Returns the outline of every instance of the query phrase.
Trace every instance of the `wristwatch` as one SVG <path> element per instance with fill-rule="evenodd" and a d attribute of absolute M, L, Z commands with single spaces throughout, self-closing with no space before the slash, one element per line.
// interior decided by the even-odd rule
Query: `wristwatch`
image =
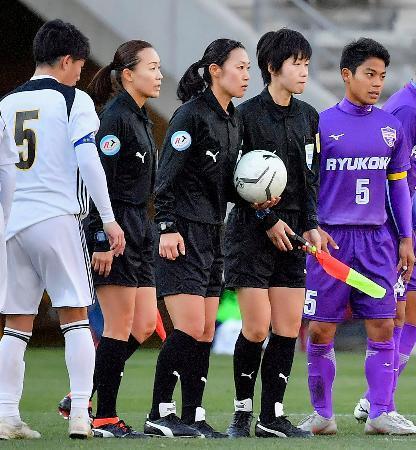
<path fill-rule="evenodd" d="M 106 233 L 102 230 L 100 230 L 94 233 L 94 251 L 97 252 L 106 252 L 110 250 L 110 244 L 107 237 Z"/>
<path fill-rule="evenodd" d="M 164 222 L 159 222 L 157 225 L 158 230 L 160 234 L 175 233 L 177 232 L 177 229 L 175 223 L 171 221 L 162 221 Z"/>

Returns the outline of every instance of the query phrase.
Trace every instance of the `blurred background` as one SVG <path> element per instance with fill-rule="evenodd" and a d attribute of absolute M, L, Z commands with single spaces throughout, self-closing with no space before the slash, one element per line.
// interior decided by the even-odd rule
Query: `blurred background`
<path fill-rule="evenodd" d="M 309 84 L 302 98 L 320 111 L 334 104 L 344 93 L 338 65 L 342 47 L 348 42 L 362 36 L 374 38 L 384 44 L 392 54 L 382 102 L 411 78 L 416 68 L 416 0 L 221 0 L 90 0 L 0 0 L 1 19 L 0 24 L 0 97 L 28 79 L 35 69 L 31 51 L 33 37 L 44 21 L 59 18 L 73 23 L 91 40 L 91 60 L 86 64 L 79 87 L 84 89 L 99 67 L 110 62 L 115 50 L 122 42 L 132 39 L 143 39 L 152 43 L 161 57 L 164 78 L 160 99 L 149 102 L 157 145 L 161 144 L 169 117 L 179 104 L 176 98 L 176 87 L 180 77 L 189 65 L 200 58 L 207 45 L 216 38 L 227 37 L 239 40 L 245 45 L 252 61 L 251 80 L 246 99 L 256 94 L 263 88 L 255 57 L 255 50 L 258 39 L 266 31 L 287 27 L 301 31 L 309 40 L 313 49 Z M 45 296 L 36 324 L 33 345 L 62 345 L 56 317 Z M 351 349 L 363 343 L 364 336 L 361 324 L 346 321 L 338 336 L 338 348 Z M 155 339 L 150 345 L 158 344 Z"/>

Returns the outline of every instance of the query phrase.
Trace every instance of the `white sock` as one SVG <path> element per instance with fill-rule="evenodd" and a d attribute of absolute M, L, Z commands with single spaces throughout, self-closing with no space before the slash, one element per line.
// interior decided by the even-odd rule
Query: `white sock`
<path fill-rule="evenodd" d="M 65 358 L 70 381 L 71 397 L 71 416 L 87 415 L 89 400 L 92 392 L 95 361 L 95 349 L 90 330 L 88 320 L 84 320 L 62 325 L 61 327 L 65 340 Z"/>
<path fill-rule="evenodd" d="M 20 421 L 19 406 L 20 400 L 22 396 L 25 367 L 24 359 L 24 354 L 28 343 L 33 333 L 29 333 L 5 327 L 3 336 L 0 342 L 0 417 L 12 417 Z"/>

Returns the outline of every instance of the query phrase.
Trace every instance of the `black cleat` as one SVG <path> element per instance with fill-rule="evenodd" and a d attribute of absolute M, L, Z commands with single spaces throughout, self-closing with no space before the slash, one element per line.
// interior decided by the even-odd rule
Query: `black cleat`
<path fill-rule="evenodd" d="M 66 420 L 68 420 L 70 415 L 71 405 L 71 393 L 69 393 L 59 402 L 58 407 L 58 413 Z M 92 412 L 92 403 L 90 399 L 89 403 L 88 410 L 89 417 L 92 419 L 94 418 Z"/>
<path fill-rule="evenodd" d="M 202 421 L 197 421 L 190 425 L 191 427 L 195 429 L 206 438 L 209 439 L 213 439 L 228 438 L 228 435 L 224 433 L 215 430 L 204 420 L 200 420 Z"/>
<path fill-rule="evenodd" d="M 101 426 L 93 427 L 92 431 L 95 438 L 117 438 L 132 439 L 136 439 L 149 438 L 144 433 L 133 430 L 130 426 L 126 425 L 123 420 L 119 420 L 116 424 L 106 424 Z"/>
<path fill-rule="evenodd" d="M 203 438 L 204 436 L 195 428 L 186 424 L 177 416 L 173 413 L 172 413 L 165 416 L 155 420 L 147 419 L 144 425 L 144 434 L 151 436 L 167 437 L 172 438 L 176 437 L 187 438 Z"/>
<path fill-rule="evenodd" d="M 275 419 L 272 423 L 265 424 L 257 420 L 255 427 L 255 436 L 265 438 L 273 438 L 280 437 L 284 438 L 288 437 L 299 438 L 308 438 L 314 436 L 311 432 L 302 430 L 293 425 L 287 418 L 286 416 L 275 417 Z"/>
<path fill-rule="evenodd" d="M 250 437 L 250 429 L 253 418 L 253 415 L 251 411 L 235 411 L 233 417 L 232 421 L 228 428 L 226 432 L 229 438 L 239 438 Z"/>

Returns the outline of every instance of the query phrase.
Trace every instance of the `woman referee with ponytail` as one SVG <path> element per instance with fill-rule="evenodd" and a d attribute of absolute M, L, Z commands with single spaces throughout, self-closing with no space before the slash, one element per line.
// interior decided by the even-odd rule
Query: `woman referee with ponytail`
<path fill-rule="evenodd" d="M 159 56 L 150 43 L 140 40 L 132 40 L 121 45 L 117 50 L 111 63 L 99 71 L 87 89 L 97 105 L 105 105 L 100 113 L 101 124 L 96 139 L 102 164 L 105 170 L 110 197 L 115 216 L 125 231 L 126 247 L 124 254 L 116 258 L 110 250 L 106 237 L 102 230 L 102 223 L 95 209 L 91 211 L 90 234 L 94 234 L 94 252 L 92 258 L 94 272 L 94 283 L 104 318 L 104 332 L 97 349 L 94 382 L 97 393 L 97 410 L 93 426 L 94 435 L 99 437 L 120 438 L 137 438 L 144 437 L 143 433 L 136 432 L 119 419 L 116 410 L 116 401 L 125 362 L 134 352 L 155 330 L 157 312 L 153 255 L 154 243 L 152 224 L 147 213 L 148 202 L 153 192 L 157 153 L 152 134 L 152 124 L 149 120 L 144 106 L 148 98 L 158 98 L 162 79 Z M 113 91 L 114 83 L 117 89 Z"/>
<path fill-rule="evenodd" d="M 164 297 L 167 308 L 174 325 L 174 331 L 165 342 L 158 357 L 154 385 L 152 409 L 145 424 L 145 433 L 170 437 L 199 437 L 214 438 L 227 436 L 214 430 L 205 422 L 205 412 L 202 406 L 202 397 L 207 380 L 211 344 L 213 339 L 223 272 L 223 221 L 225 216 L 227 200 L 232 193 L 232 173 L 239 152 L 242 136 L 241 125 L 231 100 L 244 95 L 249 79 L 249 62 L 247 54 L 241 43 L 227 39 L 218 39 L 208 46 L 201 60 L 191 65 L 182 78 L 177 91 L 179 99 L 184 103 L 173 115 L 165 140 L 156 181 L 156 220 L 160 234 L 159 256 L 156 261 L 156 274 L 158 296 Z M 178 378 L 182 387 L 182 418 L 178 418 L 172 396 Z"/>

